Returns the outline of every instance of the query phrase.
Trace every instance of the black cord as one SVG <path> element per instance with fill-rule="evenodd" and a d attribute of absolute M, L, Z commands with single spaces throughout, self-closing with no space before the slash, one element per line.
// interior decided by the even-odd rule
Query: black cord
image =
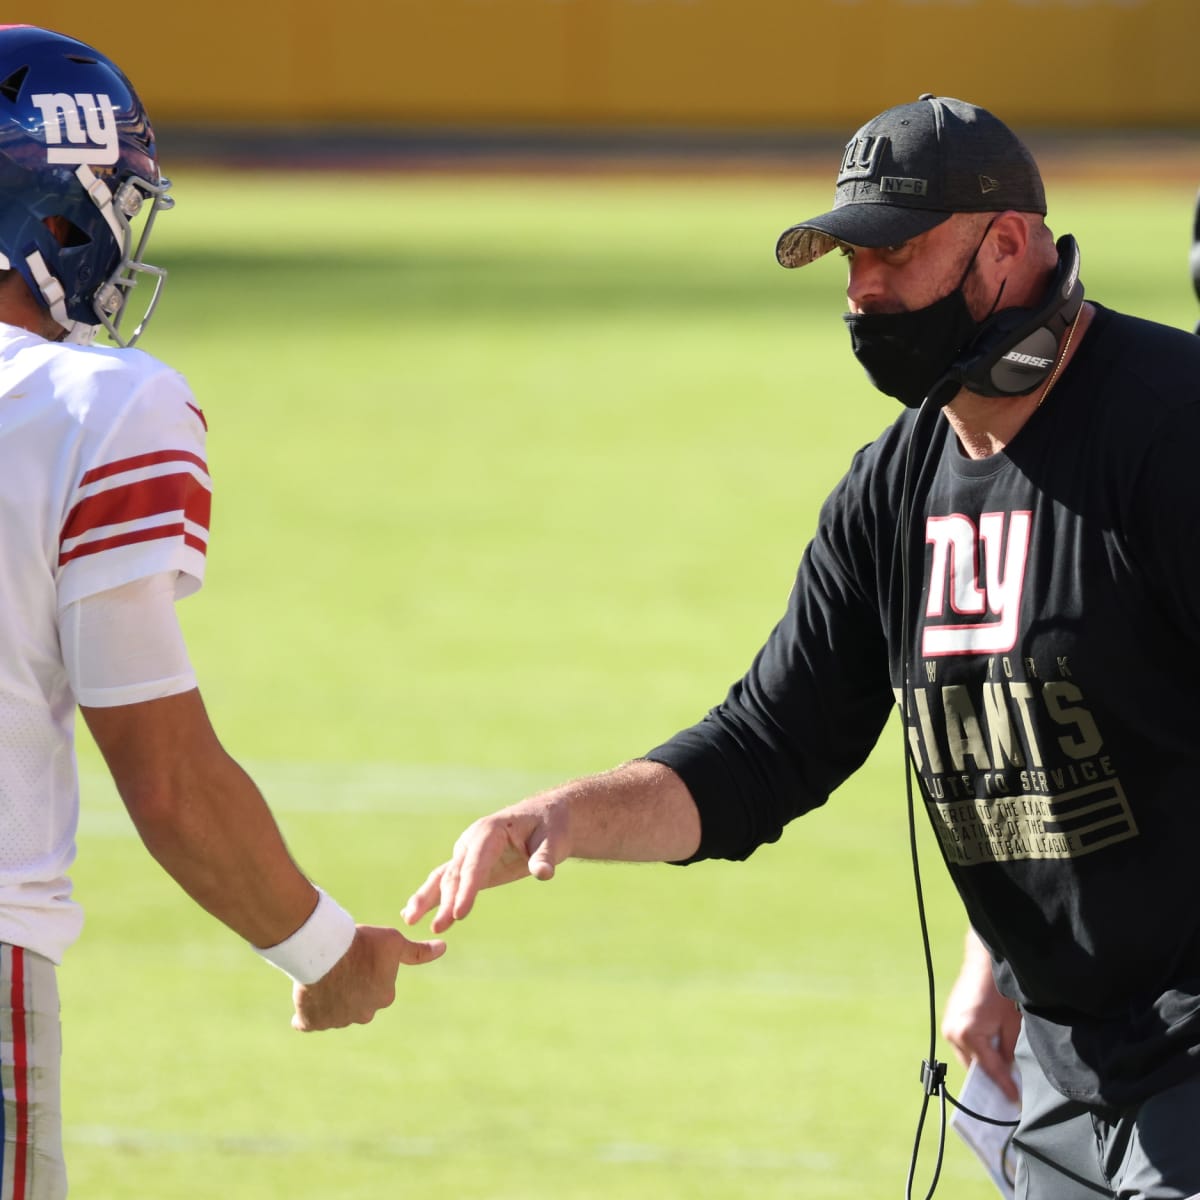
<path fill-rule="evenodd" d="M 906 1183 L 905 1200 L 912 1200 L 912 1190 L 929 1102 L 934 1094 L 940 1098 L 940 1122 L 937 1157 L 933 1177 L 925 1200 L 931 1200 L 940 1177 L 944 1152 L 946 1123 L 944 1078 L 945 1066 L 936 1060 L 936 1003 L 935 978 L 921 878 L 916 828 L 913 776 L 915 765 L 909 736 L 912 658 L 910 586 L 911 532 L 914 482 L 912 472 L 917 435 L 931 410 L 935 420 L 942 406 L 933 402 L 940 385 L 935 385 L 917 413 L 910 430 L 905 456 L 899 524 L 901 581 L 902 695 L 902 735 L 904 747 L 904 770 L 909 843 L 927 983 L 929 1031 L 928 1057 L 923 1063 L 921 1076 L 925 1092 L 920 1111 Z"/>
<path fill-rule="evenodd" d="M 902 687 L 902 738 L 909 845 L 927 985 L 929 1034 L 928 1055 L 922 1064 L 921 1079 L 924 1091 L 906 1182 L 905 1200 L 912 1200 L 912 1190 L 930 1101 L 935 1094 L 939 1100 L 939 1127 L 937 1151 L 933 1174 L 925 1200 L 931 1200 L 939 1182 L 944 1159 L 948 1103 L 973 1118 L 994 1125 L 1012 1127 L 1017 1123 L 984 1116 L 961 1104 L 945 1086 L 946 1064 L 936 1059 L 937 1027 L 936 982 L 921 875 L 916 823 L 913 775 L 917 769 L 910 740 L 910 699 L 912 692 L 911 570 L 912 526 L 914 499 L 913 465 L 918 434 L 931 418 L 935 420 L 944 404 L 937 401 L 939 396 L 951 397 L 957 385 L 944 378 L 931 389 L 913 422 L 906 447 L 899 521 L 901 587 Z"/>
<path fill-rule="evenodd" d="M 961 1103 L 943 1084 L 942 1089 L 946 1100 L 957 1110 L 978 1121 L 995 1126 L 1009 1128 L 1015 1130 L 1019 1124 L 1019 1120 L 1012 1120 L 989 1117 L 976 1111 Z"/>

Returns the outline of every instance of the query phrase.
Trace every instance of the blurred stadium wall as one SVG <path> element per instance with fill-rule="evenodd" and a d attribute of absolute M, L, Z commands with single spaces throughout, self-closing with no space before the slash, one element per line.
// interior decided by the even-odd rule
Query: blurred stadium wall
<path fill-rule="evenodd" d="M 925 91 L 964 97 L 987 106 L 1021 127 L 1200 129 L 1200 0 L 274 0 L 177 0 L 124 13 L 82 0 L 51 1 L 40 9 L 37 22 L 94 43 L 131 74 L 157 123 L 179 125 L 352 125 L 439 129 L 637 129 L 783 132 L 810 129 L 849 131 L 875 112 Z"/>

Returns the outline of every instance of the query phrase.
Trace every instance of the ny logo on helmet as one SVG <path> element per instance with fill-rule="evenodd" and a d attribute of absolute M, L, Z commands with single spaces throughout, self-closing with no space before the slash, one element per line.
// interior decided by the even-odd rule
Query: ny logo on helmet
<path fill-rule="evenodd" d="M 41 110 L 47 148 L 47 161 L 52 164 L 67 164 L 112 165 L 119 159 L 118 129 L 114 108 L 109 95 L 82 93 L 43 93 L 30 96 L 32 103 Z"/>

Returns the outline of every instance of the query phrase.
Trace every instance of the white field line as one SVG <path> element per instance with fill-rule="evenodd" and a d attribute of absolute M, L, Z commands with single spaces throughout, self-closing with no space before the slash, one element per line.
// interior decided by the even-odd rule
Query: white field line
<path fill-rule="evenodd" d="M 270 1134 L 214 1134 L 91 1126 L 68 1126 L 64 1131 L 64 1143 L 129 1153 L 166 1155 L 183 1154 L 265 1157 L 298 1157 L 311 1154 L 349 1156 L 358 1159 L 422 1159 L 464 1154 L 461 1141 L 424 1137 L 410 1138 L 359 1136 L 289 1136 Z M 687 1166 L 711 1169 L 830 1172 L 837 1168 L 837 1157 L 823 1152 L 777 1152 L 738 1147 L 709 1151 L 637 1142 L 622 1142 L 596 1146 L 589 1150 L 572 1145 L 551 1146 L 541 1142 L 536 1156 L 576 1160 L 616 1166 L 636 1164 Z"/>
<path fill-rule="evenodd" d="M 277 814 L 302 813 L 355 814 L 482 815 L 560 781 L 549 774 L 515 769 L 383 763 L 322 763 L 248 762 L 243 763 Z M 81 766 L 81 832 L 85 835 L 135 835 L 108 775 L 100 767 Z"/>

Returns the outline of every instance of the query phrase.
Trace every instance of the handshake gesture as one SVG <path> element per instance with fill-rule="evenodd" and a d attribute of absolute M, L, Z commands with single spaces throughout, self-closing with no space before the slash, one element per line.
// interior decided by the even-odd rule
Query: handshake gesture
<path fill-rule="evenodd" d="M 450 858 L 434 869 L 405 905 L 401 917 L 411 927 L 432 911 L 431 932 L 439 935 L 469 915 L 480 891 L 531 876 L 541 881 L 551 880 L 559 864 L 570 857 L 619 861 L 669 861 L 686 859 L 696 852 L 700 834 L 698 813 L 686 786 L 669 768 L 649 761 L 633 761 L 606 773 L 573 781 L 476 820 L 457 839 Z M 359 925 L 349 949 L 317 983 L 296 986 L 294 1027 L 305 1031 L 368 1022 L 375 1012 L 393 1001 L 398 967 L 430 962 L 445 952 L 443 941 L 411 942 L 395 930 Z"/>
<path fill-rule="evenodd" d="M 432 928 L 438 934 L 469 913 L 479 889 L 530 875 L 549 880 L 564 852 L 565 839 L 549 832 L 554 819 L 539 808 L 530 813 L 518 806 L 474 822 L 457 841 L 452 859 L 434 870 L 404 908 L 404 920 L 411 925 L 436 905 L 438 909 Z M 348 948 L 325 973 L 311 983 L 302 982 L 304 949 L 299 960 L 287 942 L 263 954 L 294 975 L 292 1027 L 305 1032 L 369 1023 L 376 1012 L 394 1002 L 399 967 L 425 964 L 439 958 L 447 948 L 441 940 L 411 941 L 393 928 L 357 925 Z M 322 939 L 348 935 L 348 929 L 322 929 L 322 912 L 337 907 L 323 897 L 316 911 L 292 939 L 319 948 Z M 350 918 L 339 910 L 339 925 Z"/>
<path fill-rule="evenodd" d="M 540 810 L 531 813 L 518 806 L 474 822 L 457 841 L 452 859 L 435 869 L 406 905 L 402 915 L 408 924 L 414 924 L 433 907 L 439 908 L 431 927 L 438 934 L 469 913 L 479 890 L 531 874 L 540 879 L 551 879 L 556 863 L 566 856 L 561 831 L 552 832 L 554 819 Z M 370 1022 L 376 1012 L 394 1002 L 399 967 L 425 964 L 439 958 L 447 948 L 441 940 L 412 941 L 393 928 L 357 925 L 349 948 L 322 977 L 311 983 L 294 982 L 292 1027 L 305 1033 Z M 297 936 L 301 937 L 319 919 L 316 914 Z"/>

